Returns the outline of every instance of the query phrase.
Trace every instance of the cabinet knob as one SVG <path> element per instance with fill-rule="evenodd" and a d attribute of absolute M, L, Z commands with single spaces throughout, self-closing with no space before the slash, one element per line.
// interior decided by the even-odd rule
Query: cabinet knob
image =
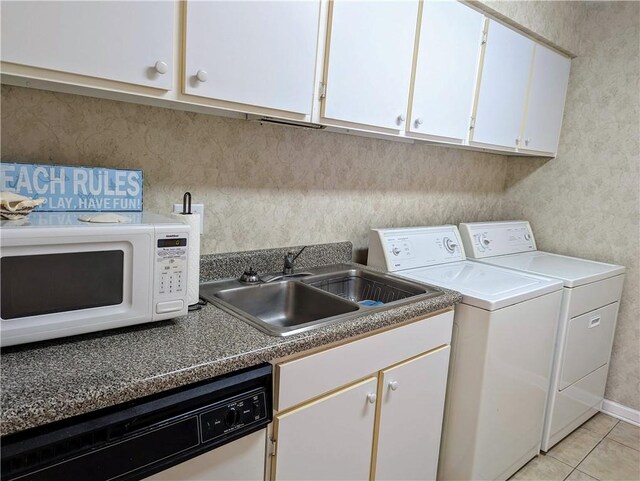
<path fill-rule="evenodd" d="M 520 139 L 519 137 L 515 139 L 515 144 L 517 147 L 520 143 Z"/>
<path fill-rule="evenodd" d="M 375 403 L 377 399 L 377 395 L 374 393 L 369 393 L 367 396 L 367 401 L 371 404 L 375 404 Z"/>
<path fill-rule="evenodd" d="M 416 128 L 423 124 L 423 119 L 418 117 L 419 118 L 416 118 L 414 122 Z"/>
<path fill-rule="evenodd" d="M 168 64 L 162 61 L 157 61 L 154 66 L 155 69 L 158 74 L 165 74 L 168 70 Z"/>
<path fill-rule="evenodd" d="M 402 124 L 406 119 L 405 115 L 404 114 L 400 114 L 399 116 L 398 114 L 397 120 L 396 118 L 398 124 Z"/>
<path fill-rule="evenodd" d="M 393 391 L 397 390 L 399 386 L 399 382 L 394 380 L 389 382 L 389 388 Z"/>
<path fill-rule="evenodd" d="M 207 71 L 203 70 L 198 70 L 196 74 L 196 78 L 201 82 L 206 82 L 208 78 L 208 74 Z"/>
<path fill-rule="evenodd" d="M 528 146 L 530 142 L 530 139 L 528 138 L 526 139 L 525 140 L 525 146 Z"/>

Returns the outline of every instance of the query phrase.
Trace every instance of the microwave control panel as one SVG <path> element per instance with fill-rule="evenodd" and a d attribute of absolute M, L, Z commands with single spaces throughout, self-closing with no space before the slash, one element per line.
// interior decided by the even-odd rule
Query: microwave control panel
<path fill-rule="evenodd" d="M 156 272 L 156 296 L 161 299 L 170 298 L 181 298 L 186 295 L 187 283 L 187 257 L 188 249 L 186 237 L 171 237 L 167 236 L 166 238 L 158 238 L 156 248 L 156 261 L 157 265 Z"/>

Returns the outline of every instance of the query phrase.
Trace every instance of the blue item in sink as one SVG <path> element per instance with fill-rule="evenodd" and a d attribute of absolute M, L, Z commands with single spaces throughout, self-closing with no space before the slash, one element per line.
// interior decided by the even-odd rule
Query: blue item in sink
<path fill-rule="evenodd" d="M 358 304 L 365 306 L 379 306 L 384 305 L 384 303 L 379 301 L 367 300 L 363 300 L 358 302 Z"/>

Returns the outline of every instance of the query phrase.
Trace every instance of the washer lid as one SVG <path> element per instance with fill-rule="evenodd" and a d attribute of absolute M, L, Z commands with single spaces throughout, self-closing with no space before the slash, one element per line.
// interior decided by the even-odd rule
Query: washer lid
<path fill-rule="evenodd" d="M 455 290 L 464 295 L 463 303 L 491 311 L 499 309 L 537 297 L 558 290 L 562 289 L 562 282 L 558 280 L 545 278 L 471 261 L 458 262 L 396 272 L 395 274 L 426 283 Z"/>
<path fill-rule="evenodd" d="M 501 256 L 483 259 L 478 262 L 524 271 L 551 277 L 561 279 L 566 287 L 576 287 L 625 273 L 625 268 L 621 266 L 539 251 L 525 253 Z"/>

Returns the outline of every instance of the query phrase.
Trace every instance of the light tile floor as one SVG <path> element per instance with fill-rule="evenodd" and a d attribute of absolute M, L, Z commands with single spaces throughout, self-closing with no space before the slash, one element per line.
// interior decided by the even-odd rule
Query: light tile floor
<path fill-rule="evenodd" d="M 546 455 L 542 454 L 533 459 L 513 476 L 510 481 L 595 481 L 640 481 L 640 427 L 621 421 L 602 413 L 597 414 L 550 450 Z"/>

